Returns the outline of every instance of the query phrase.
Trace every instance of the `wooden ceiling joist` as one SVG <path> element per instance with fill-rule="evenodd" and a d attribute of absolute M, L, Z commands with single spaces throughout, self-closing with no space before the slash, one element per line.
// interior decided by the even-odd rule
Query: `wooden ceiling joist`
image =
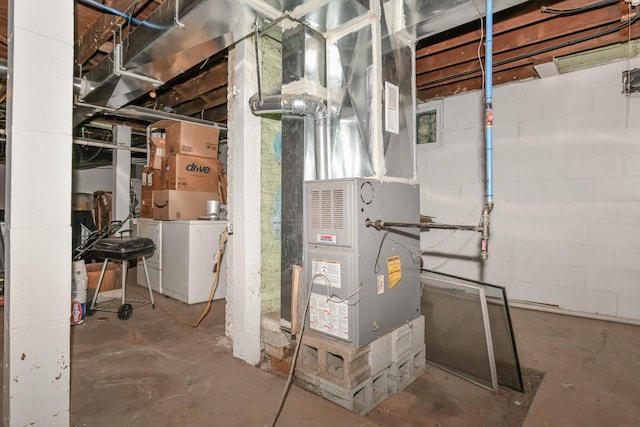
<path fill-rule="evenodd" d="M 466 92 L 468 91 L 477 90 L 482 88 L 482 78 L 479 73 L 478 75 L 467 79 L 445 84 L 431 88 L 419 89 L 417 92 L 417 98 L 420 102 L 442 97 L 444 93 L 448 96 Z M 527 79 L 536 78 L 537 74 L 533 68 L 517 67 L 494 72 L 494 84 L 502 84 Z"/>
<path fill-rule="evenodd" d="M 532 46 L 537 46 L 544 43 L 581 34 L 589 30 L 601 28 L 620 22 L 620 15 L 616 8 L 604 8 L 580 15 L 580 19 L 565 19 L 558 17 L 553 20 L 549 20 L 515 31 L 506 32 L 494 37 L 493 44 L 494 56 Z M 467 44 L 422 58 L 416 61 L 416 69 L 418 74 L 428 71 L 448 68 L 460 63 L 471 62 L 477 62 L 479 39 Z"/>
<path fill-rule="evenodd" d="M 550 3 L 537 0 L 497 14 L 494 26 L 493 52 L 494 56 L 494 84 L 534 77 L 538 77 L 533 65 L 555 60 L 554 58 L 615 44 L 640 37 L 640 20 L 632 22 L 630 35 L 627 31 L 629 20 L 635 16 L 628 5 L 621 6 L 616 2 L 601 4 L 594 0 L 570 0 Z M 417 91 L 421 100 L 446 96 L 465 91 L 481 89 L 481 68 L 484 64 L 484 45 L 480 46 L 481 50 L 478 59 L 478 50 L 481 34 L 479 23 L 475 23 L 476 27 L 467 25 L 421 42 L 417 50 L 416 69 Z M 541 12 L 542 5 L 561 10 L 573 9 L 572 13 L 561 15 Z M 575 13 L 578 7 L 581 13 Z"/>
<path fill-rule="evenodd" d="M 113 36 L 113 32 L 117 30 L 119 25 L 126 24 L 126 19 L 107 13 L 99 13 L 96 20 L 91 23 L 86 29 L 78 28 L 79 33 L 76 37 L 75 54 L 77 64 L 84 64 Z M 134 0 L 114 0 L 109 6 L 121 11 L 129 13 L 138 2 L 134 15 L 144 7 L 146 2 L 141 2 Z"/>
<path fill-rule="evenodd" d="M 499 70 L 504 65 L 533 65 L 550 61 L 557 57 L 588 50 L 603 46 L 614 44 L 623 41 L 619 32 L 596 36 L 603 31 L 599 29 L 577 33 L 535 44 L 528 45 L 521 48 L 494 55 L 494 68 Z M 471 61 L 444 69 L 419 75 L 416 80 L 419 88 L 423 86 L 446 80 L 452 81 L 480 71 L 480 65 L 477 59 L 475 61 Z M 634 27 L 640 31 L 640 21 Z M 588 39 L 578 43 L 572 43 L 580 39 Z"/>
<path fill-rule="evenodd" d="M 197 98 L 180 105 L 175 110 L 180 114 L 190 116 L 199 112 L 213 108 L 227 103 L 227 86 L 223 86 L 201 95 Z"/>
<path fill-rule="evenodd" d="M 228 76 L 228 65 L 226 60 L 215 65 L 205 72 L 188 81 L 175 86 L 170 90 L 158 96 L 157 101 L 160 105 L 171 107 L 184 103 L 198 97 L 203 94 L 227 84 Z"/>
<path fill-rule="evenodd" d="M 223 122 L 227 120 L 228 111 L 226 104 L 220 106 L 207 110 L 196 116 L 202 119 L 217 122 Z"/>
<path fill-rule="evenodd" d="M 553 6 L 554 8 L 569 9 L 583 6 L 587 3 L 595 0 L 568 0 L 562 1 L 534 0 L 516 6 L 505 11 L 498 13 L 494 18 L 493 34 L 496 37 L 504 33 L 516 31 L 556 17 L 556 15 L 541 12 L 542 7 L 549 6 Z M 455 29 L 429 39 L 434 43 L 424 43 L 429 41 L 428 40 L 421 43 L 427 45 L 416 50 L 416 57 L 419 58 L 446 50 L 458 47 L 463 45 L 477 43 L 480 39 L 482 34 L 478 21 L 467 25 L 473 26 L 473 29 Z"/>

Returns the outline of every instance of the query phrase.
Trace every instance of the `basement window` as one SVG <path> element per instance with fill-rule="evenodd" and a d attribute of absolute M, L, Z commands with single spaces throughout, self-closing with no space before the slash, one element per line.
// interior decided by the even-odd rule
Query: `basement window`
<path fill-rule="evenodd" d="M 434 148 L 442 148 L 442 100 L 439 101 L 434 101 L 419 105 L 417 109 L 416 126 L 416 143 L 420 146 Z"/>

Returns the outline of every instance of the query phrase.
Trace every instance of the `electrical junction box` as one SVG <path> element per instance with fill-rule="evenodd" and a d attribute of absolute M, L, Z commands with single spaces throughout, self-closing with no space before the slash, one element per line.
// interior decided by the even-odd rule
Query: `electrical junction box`
<path fill-rule="evenodd" d="M 306 210 L 305 219 L 305 285 L 312 283 L 308 319 L 310 328 L 352 343 L 358 348 L 370 343 L 420 315 L 420 265 L 419 228 L 401 228 L 403 235 L 366 226 L 366 219 L 419 224 L 419 187 L 413 184 L 386 182 L 363 178 L 348 179 L 310 181 L 305 183 Z"/>

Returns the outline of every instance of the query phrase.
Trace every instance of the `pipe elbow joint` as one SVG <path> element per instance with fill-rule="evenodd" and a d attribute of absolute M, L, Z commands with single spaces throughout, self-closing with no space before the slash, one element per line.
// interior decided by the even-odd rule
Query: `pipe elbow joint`
<path fill-rule="evenodd" d="M 253 115 L 258 115 L 260 114 L 261 106 L 261 102 L 260 97 L 258 93 L 252 95 L 249 100 L 249 107 Z"/>

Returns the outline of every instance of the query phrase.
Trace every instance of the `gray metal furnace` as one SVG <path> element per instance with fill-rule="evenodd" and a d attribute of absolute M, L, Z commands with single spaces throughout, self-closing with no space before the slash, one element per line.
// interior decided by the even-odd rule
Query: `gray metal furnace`
<path fill-rule="evenodd" d="M 377 230 L 366 225 L 367 220 L 383 219 L 388 221 L 412 223 L 419 223 L 419 189 L 417 185 L 395 182 L 385 182 L 364 178 L 355 178 L 306 182 L 305 286 L 312 284 L 308 319 L 310 328 L 352 343 L 357 347 L 366 345 L 420 315 L 420 263 L 419 230 L 402 228 L 399 233 Z"/>

